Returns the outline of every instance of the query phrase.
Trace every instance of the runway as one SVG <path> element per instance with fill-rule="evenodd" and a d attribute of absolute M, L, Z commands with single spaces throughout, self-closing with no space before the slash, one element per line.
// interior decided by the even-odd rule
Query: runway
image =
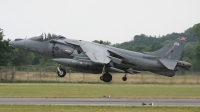
<path fill-rule="evenodd" d="M 153 102 L 153 105 L 156 106 L 200 106 L 200 99 L 121 99 L 103 98 L 0 98 L 0 104 L 25 104 L 44 105 L 104 105 L 129 106 L 139 106 L 143 104 L 141 103 L 148 105 Z"/>

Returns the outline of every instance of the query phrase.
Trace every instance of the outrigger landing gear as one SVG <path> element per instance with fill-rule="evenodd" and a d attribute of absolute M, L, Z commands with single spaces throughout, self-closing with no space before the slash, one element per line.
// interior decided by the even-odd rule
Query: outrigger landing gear
<path fill-rule="evenodd" d="M 100 80 L 104 81 L 105 82 L 110 82 L 112 79 L 112 75 L 110 73 L 106 72 L 105 71 L 105 64 L 103 67 L 102 74 L 104 75 L 100 76 Z"/>
<path fill-rule="evenodd" d="M 63 77 L 67 74 L 66 73 L 65 69 L 61 68 L 60 69 L 60 64 L 58 64 L 57 69 L 57 73 L 59 77 Z"/>
<path fill-rule="evenodd" d="M 128 74 L 125 74 L 122 78 L 123 81 L 126 81 L 127 79 L 126 75 Z"/>

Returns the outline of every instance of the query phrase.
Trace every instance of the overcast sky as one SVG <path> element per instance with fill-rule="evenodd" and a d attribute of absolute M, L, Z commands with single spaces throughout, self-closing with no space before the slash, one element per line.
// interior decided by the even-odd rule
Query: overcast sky
<path fill-rule="evenodd" d="M 200 23 L 200 0 L 0 0 L 0 28 L 4 30 L 5 39 L 9 38 L 10 39 L 30 37 L 39 35 L 43 33 L 53 33 L 58 35 L 62 35 L 68 38 L 85 40 L 89 41 L 98 40 L 107 40 L 114 44 L 132 40 L 135 35 L 146 34 L 146 35 L 159 36 L 165 35 L 174 32 L 180 33 L 191 27 L 195 24 Z"/>

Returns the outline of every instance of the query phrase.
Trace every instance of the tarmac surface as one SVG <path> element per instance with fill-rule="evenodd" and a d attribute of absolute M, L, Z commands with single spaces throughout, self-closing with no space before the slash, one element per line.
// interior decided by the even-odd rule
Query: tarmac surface
<path fill-rule="evenodd" d="M 122 99 L 104 98 L 0 98 L 0 104 L 24 104 L 43 105 L 108 105 L 127 106 L 133 106 L 148 105 L 153 103 L 154 106 L 200 106 L 200 99 Z"/>

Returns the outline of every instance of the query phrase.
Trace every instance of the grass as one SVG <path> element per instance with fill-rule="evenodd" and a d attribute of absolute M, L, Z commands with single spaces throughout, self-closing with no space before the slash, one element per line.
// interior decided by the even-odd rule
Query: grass
<path fill-rule="evenodd" d="M 19 83 L 21 84 L 0 84 L 0 97 L 10 97 L 27 98 L 25 97 L 34 98 L 101 98 L 104 96 L 111 95 L 111 98 L 164 98 L 194 98 L 192 99 L 200 98 L 200 85 L 191 85 L 187 84 L 179 85 L 164 85 L 148 84 L 150 85 L 142 84 L 137 85 L 123 84 L 124 85 L 116 84 L 65 84 L 67 83 L 61 84 L 38 84 L 33 83 L 29 84 L 23 84 Z"/>
<path fill-rule="evenodd" d="M 196 107 L 188 106 L 190 107 L 184 106 L 185 107 L 169 106 L 77 106 L 59 105 L 0 105 L 0 112 L 37 112 L 56 112 L 54 111 L 61 112 L 200 112 L 200 107 Z"/>
<path fill-rule="evenodd" d="M 34 83 L 20 83 L 16 84 L 0 83 L 0 97 L 18 97 L 23 98 L 27 97 L 32 98 L 47 98 L 45 97 L 52 98 L 100 98 L 106 95 L 111 95 L 112 98 L 200 98 L 200 85 L 191 84 L 173 85 L 174 84 L 169 85 L 165 84 L 166 85 L 152 84 L 140 84 L 136 85 L 130 84 L 122 84 L 124 85 L 116 84 L 72 84 L 66 83 L 62 84 L 62 83 L 57 84 L 53 83 L 48 84 Z M 52 112 L 56 111 L 61 112 L 200 112 L 200 106 L 81 106 L 59 105 L 14 105 L 0 104 L 0 112 L 29 112 Z"/>

